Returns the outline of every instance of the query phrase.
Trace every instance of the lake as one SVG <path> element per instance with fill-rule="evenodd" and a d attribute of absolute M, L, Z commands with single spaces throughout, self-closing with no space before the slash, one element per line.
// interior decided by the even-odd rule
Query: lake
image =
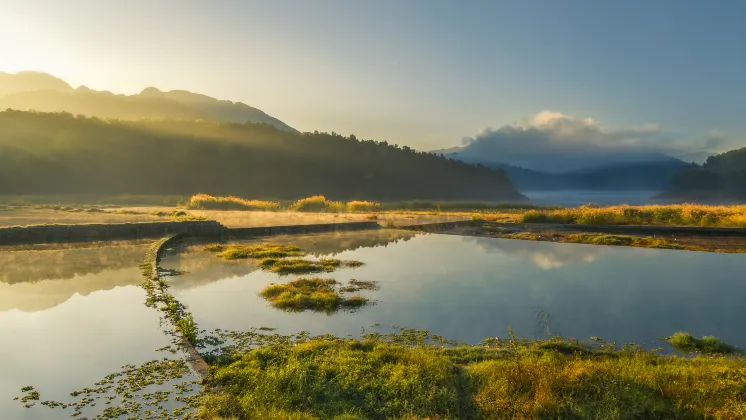
<path fill-rule="evenodd" d="M 171 293 L 189 308 L 201 328 L 243 330 L 253 327 L 275 327 L 281 334 L 308 331 L 314 334 L 359 335 L 361 328 L 379 324 L 385 329 L 395 325 L 431 331 L 451 339 L 475 343 L 487 337 L 506 337 L 509 325 L 519 336 L 543 338 L 549 333 L 584 339 L 595 336 L 620 343 L 632 341 L 652 347 L 663 345 L 657 338 L 684 330 L 696 335 L 715 335 L 742 348 L 746 347 L 746 333 L 738 321 L 746 316 L 746 285 L 739 276 L 746 270 L 746 259 L 741 255 L 568 244 L 415 233 L 406 231 L 384 229 L 371 231 L 273 237 L 269 241 L 295 244 L 311 252 L 313 258 L 328 256 L 365 262 L 361 268 L 345 268 L 324 276 L 346 281 L 353 279 L 379 281 L 380 290 L 360 292 L 376 302 L 355 312 L 341 312 L 331 315 L 310 312 L 288 313 L 269 306 L 257 293 L 268 284 L 293 280 L 294 276 L 282 277 L 259 269 L 253 261 L 223 261 L 196 243 L 180 246 L 162 260 L 162 268 L 187 271 L 182 275 L 168 278 Z M 160 325 L 159 312 L 146 307 L 139 266 L 149 243 L 145 241 L 104 246 L 69 245 L 29 251 L 0 250 L 0 332 L 6 341 L 0 352 L 6 364 L 0 382 L 0 411 L 3 419 L 66 419 L 70 412 L 53 411 L 41 406 L 28 410 L 12 399 L 23 385 L 35 385 L 45 399 L 69 400 L 68 392 L 88 386 L 126 364 L 137 364 L 166 356 L 155 350 L 171 343 Z M 544 323 L 537 323 L 539 313 L 548 314 Z"/>
<path fill-rule="evenodd" d="M 51 410 L 41 405 L 27 410 L 11 398 L 22 394 L 18 390 L 24 385 L 34 385 L 44 399 L 70 400 L 70 391 L 91 386 L 108 374 L 117 371 L 125 364 L 137 364 L 171 355 L 154 351 L 169 344 L 171 339 L 160 329 L 158 312 L 145 306 L 145 291 L 138 285 L 143 281 L 138 265 L 143 259 L 149 242 L 135 242 L 103 247 L 87 247 L 83 245 L 63 245 L 50 249 L 27 251 L 0 251 L 0 265 L 3 269 L 0 275 L 0 332 L 5 343 L 0 349 L 0 356 L 4 362 L 3 373 L 0 379 L 0 411 L 3 419 L 51 419 L 68 418 L 72 410 Z"/>
<path fill-rule="evenodd" d="M 289 313 L 271 307 L 258 294 L 266 285 L 293 280 L 293 276 L 282 277 L 259 269 L 251 261 L 224 261 L 198 247 L 164 259 L 162 267 L 189 271 L 183 275 L 172 279 L 174 296 L 189 307 L 201 328 L 243 330 L 253 327 L 272 327 L 283 333 L 305 332 L 359 335 L 361 328 L 376 324 L 422 329 L 456 340 L 475 343 L 487 337 L 506 337 L 508 325 L 521 337 L 546 337 L 546 331 L 585 340 L 594 335 L 617 343 L 634 342 L 652 347 L 662 346 L 658 337 L 684 330 L 696 335 L 713 335 L 746 348 L 746 333 L 736 320 L 746 316 L 746 306 L 741 302 L 746 288 L 739 275 L 746 267 L 746 259 L 739 255 L 539 242 L 429 234 L 417 234 L 401 231 L 381 230 L 366 232 L 274 237 L 271 241 L 295 244 L 320 256 L 362 261 L 366 265 L 357 269 L 345 268 L 324 276 L 345 282 L 351 279 L 380 281 L 380 290 L 360 293 L 377 302 L 354 313 L 342 312 L 332 315 L 311 312 Z M 539 312 L 549 315 L 549 325 L 536 326 Z"/>

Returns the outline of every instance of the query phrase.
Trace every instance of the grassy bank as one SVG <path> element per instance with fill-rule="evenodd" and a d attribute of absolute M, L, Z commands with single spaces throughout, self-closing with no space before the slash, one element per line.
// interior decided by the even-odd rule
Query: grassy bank
<path fill-rule="evenodd" d="M 478 346 L 443 346 L 442 339 L 435 337 L 435 343 L 427 343 L 428 333 L 415 331 L 383 336 L 371 334 L 360 340 L 326 337 L 294 341 L 285 339 L 267 343 L 254 350 L 236 353 L 228 358 L 217 358 L 211 370 L 212 383 L 222 390 L 204 397 L 200 415 L 206 419 L 250 418 L 255 419 L 512 419 L 516 418 L 561 419 L 627 419 L 712 418 L 733 419 L 746 417 L 746 359 L 739 356 L 701 355 L 691 358 L 661 355 L 632 346 L 620 349 L 612 344 L 583 344 L 558 338 L 542 341 L 491 339 Z"/>
<path fill-rule="evenodd" d="M 304 212 L 327 212 L 332 213 L 361 212 L 402 211 L 456 212 L 471 211 L 525 210 L 549 208 L 525 203 L 501 203 L 493 204 L 481 202 L 445 202 L 422 200 L 417 200 L 385 203 L 357 200 L 344 202 L 331 200 L 322 195 L 303 198 L 293 202 L 282 203 L 277 201 L 253 200 L 231 196 L 227 197 L 217 197 L 199 193 L 188 200 L 188 208 L 207 210 L 235 210 L 258 211 L 279 211 L 286 210 Z"/>
<path fill-rule="evenodd" d="M 681 205 L 617 206 L 603 207 L 583 206 L 576 208 L 567 208 L 548 210 L 534 210 L 526 212 L 519 221 L 526 223 L 594 224 L 601 225 L 661 225 L 686 226 L 739 227 L 746 227 L 746 205 L 722 206 L 713 206 L 690 204 Z"/>

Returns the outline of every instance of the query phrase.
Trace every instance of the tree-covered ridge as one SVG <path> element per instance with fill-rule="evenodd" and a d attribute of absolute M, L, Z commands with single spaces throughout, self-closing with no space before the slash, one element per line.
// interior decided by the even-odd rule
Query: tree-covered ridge
<path fill-rule="evenodd" d="M 76 116 L 67 113 L 51 114 L 7 110 L 0 113 L 0 194 L 56 194 L 79 193 L 104 194 L 192 194 L 206 192 L 217 195 L 235 195 L 260 198 L 291 199 L 318 194 L 337 200 L 365 199 L 378 200 L 426 199 L 457 200 L 514 200 L 523 198 L 512 185 L 505 173 L 386 143 L 341 136 L 334 133 L 302 133 L 282 131 L 268 125 L 165 120 L 120 121 Z"/>
<path fill-rule="evenodd" d="M 674 177 L 669 195 L 678 196 L 691 196 L 695 198 L 717 198 L 746 199 L 746 148 L 742 148 L 723 153 L 715 156 L 710 156 L 702 166 L 694 165 L 680 172 Z"/>
<path fill-rule="evenodd" d="M 145 118 L 160 119 L 166 118 L 192 120 L 199 119 L 216 121 L 265 123 L 282 130 L 295 131 L 292 127 L 260 110 L 242 103 L 216 99 L 211 97 L 182 90 L 163 92 L 153 87 L 146 88 L 141 93 L 133 95 L 116 94 L 106 91 L 96 91 L 83 86 L 75 89 L 62 80 L 44 73 L 30 72 L 21 72 L 16 74 L 0 73 L 0 109 L 34 110 L 44 112 L 66 112 L 102 118 L 110 118 L 133 120 Z"/>

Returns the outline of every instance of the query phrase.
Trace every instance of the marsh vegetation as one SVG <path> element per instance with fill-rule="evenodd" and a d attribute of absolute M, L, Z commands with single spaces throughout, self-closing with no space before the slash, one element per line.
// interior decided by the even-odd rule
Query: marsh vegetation
<path fill-rule="evenodd" d="M 315 278 L 302 278 L 283 284 L 274 284 L 266 287 L 259 293 L 262 297 L 269 301 L 272 306 L 281 309 L 294 312 L 299 312 L 307 310 L 332 314 L 345 309 L 356 309 L 369 303 L 369 299 L 357 295 L 348 297 L 344 294 L 363 290 L 362 285 L 352 281 L 345 287 L 334 279 L 313 277 Z M 375 287 L 373 282 L 366 282 L 364 286 L 370 290 Z"/>
<path fill-rule="evenodd" d="M 528 223 L 594 224 L 601 225 L 647 225 L 680 226 L 744 227 L 746 227 L 746 206 L 742 205 L 724 206 L 714 206 L 691 204 L 677 205 L 619 206 L 600 207 L 596 206 L 583 206 L 575 208 L 565 208 L 549 210 L 532 210 L 525 213 L 521 218 L 521 222 Z"/>

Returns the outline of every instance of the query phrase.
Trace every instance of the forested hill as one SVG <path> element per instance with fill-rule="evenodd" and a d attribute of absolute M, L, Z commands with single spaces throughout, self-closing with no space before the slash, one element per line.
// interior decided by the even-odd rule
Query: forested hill
<path fill-rule="evenodd" d="M 671 189 L 665 195 L 677 197 L 697 199 L 727 199 L 742 200 L 746 199 L 746 147 L 714 156 L 710 156 L 702 166 L 693 165 L 686 170 L 679 172 L 674 178 Z"/>
<path fill-rule="evenodd" d="M 12 74 L 0 72 L 0 109 L 33 110 L 43 112 L 66 112 L 98 117 L 131 120 L 147 118 L 162 119 L 166 118 L 192 120 L 198 119 L 215 121 L 244 123 L 248 122 L 268 124 L 282 130 L 295 131 L 292 127 L 260 110 L 242 103 L 216 99 L 208 96 L 181 90 L 163 92 L 153 87 L 146 88 L 141 93 L 133 95 L 116 94 L 106 91 L 97 91 L 82 86 L 76 89 L 60 79 L 45 73 L 31 72 L 23 72 Z"/>
<path fill-rule="evenodd" d="M 190 194 L 202 192 L 213 194 L 263 198 L 292 199 L 321 193 L 333 199 L 401 200 L 406 199 L 477 200 L 515 200 L 524 198 L 512 185 L 505 173 L 381 142 L 364 141 L 335 134 L 287 132 L 265 124 L 218 123 L 160 120 L 123 121 L 19 111 L 0 112 L 0 194 Z"/>

